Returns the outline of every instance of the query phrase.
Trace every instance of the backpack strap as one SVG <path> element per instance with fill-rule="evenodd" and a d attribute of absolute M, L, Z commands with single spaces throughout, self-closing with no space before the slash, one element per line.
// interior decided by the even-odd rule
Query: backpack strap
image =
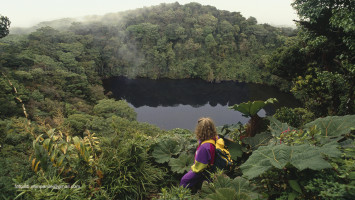
<path fill-rule="evenodd" d="M 208 139 L 210 140 L 206 140 L 201 143 L 201 145 L 206 143 L 210 143 L 214 145 L 215 147 L 216 143 L 216 140 L 214 139 Z"/>

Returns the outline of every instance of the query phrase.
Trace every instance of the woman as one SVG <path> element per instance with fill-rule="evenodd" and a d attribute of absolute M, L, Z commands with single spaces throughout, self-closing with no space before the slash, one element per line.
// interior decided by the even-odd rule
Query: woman
<path fill-rule="evenodd" d="M 190 171 L 183 176 L 180 183 L 180 186 L 191 188 L 197 184 L 201 184 L 205 180 L 207 180 L 208 174 L 205 169 L 214 162 L 215 150 L 215 146 L 210 143 L 206 143 L 202 144 L 205 140 L 216 139 L 217 135 L 216 129 L 213 121 L 209 118 L 200 118 L 196 127 L 195 132 L 197 138 L 199 142 L 199 144 L 195 154 L 195 160 L 192 166 Z"/>

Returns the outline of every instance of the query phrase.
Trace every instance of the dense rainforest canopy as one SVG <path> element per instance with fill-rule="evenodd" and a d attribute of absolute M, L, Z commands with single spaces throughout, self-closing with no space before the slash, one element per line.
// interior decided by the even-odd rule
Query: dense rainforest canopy
<path fill-rule="evenodd" d="M 36 63 L 35 58 L 37 54 L 44 55 L 40 51 L 47 46 L 48 42 L 52 43 L 52 53 L 44 53 L 55 61 L 63 63 L 64 68 L 73 70 L 71 66 L 66 65 L 72 60 L 65 60 L 59 53 L 63 52 L 67 54 L 67 59 L 71 58 L 77 61 L 86 49 L 91 51 L 86 53 L 95 63 L 95 69 L 108 76 L 117 75 L 123 75 L 131 77 L 168 78 L 201 78 L 208 81 L 235 80 L 253 82 L 265 82 L 270 75 L 262 69 L 264 56 L 268 54 L 283 43 L 286 37 L 297 33 L 290 28 L 276 28 L 267 24 L 259 25 L 254 17 L 246 19 L 239 13 L 218 10 L 214 7 L 191 3 L 183 6 L 176 3 L 174 4 L 163 4 L 158 6 L 119 13 L 110 14 L 92 19 L 87 22 L 64 23 L 71 20 L 67 19 L 42 24 L 43 28 L 38 29 L 28 36 L 29 43 L 39 42 L 38 51 L 28 55 L 32 62 L 27 64 L 31 66 Z M 66 42 L 66 49 L 57 46 Z M 7 63 L 7 66 L 18 66 L 18 64 Z M 247 76 L 252 72 L 255 76 Z M 256 70 L 263 73 L 254 73 Z M 53 28 L 45 27 L 47 25 Z M 80 60 L 88 60 L 84 58 Z"/>
<path fill-rule="evenodd" d="M 204 6 L 197 3 L 182 5 L 175 3 L 92 17 L 80 22 L 72 19 L 66 19 L 42 23 L 30 29 L 15 29 L 9 34 L 10 19 L 0 15 L 0 67 L 2 72 L 0 82 L 0 197 L 4 199 L 71 199 L 187 199 L 195 198 L 224 199 L 353 199 L 355 187 L 355 156 L 354 152 L 355 102 L 355 23 L 354 2 L 346 0 L 295 0 L 292 5 L 298 13 L 297 29 L 273 27 L 267 24 L 258 24 L 254 17 L 244 18 L 240 13 L 219 10 L 211 6 Z M 302 108 L 283 108 L 278 110 L 274 117 L 261 118 L 254 114 L 251 118 L 258 118 L 245 125 L 237 124 L 219 129 L 220 136 L 227 135 L 231 139 L 230 146 L 235 164 L 231 170 L 214 174 L 215 184 L 204 184 L 200 192 L 193 194 L 189 190 L 177 187 L 181 175 L 191 167 L 197 142 L 190 130 L 162 130 L 152 125 L 135 121 L 136 113 L 125 101 L 109 99 L 109 93 L 105 94 L 101 80 L 113 76 L 180 79 L 185 78 L 199 78 L 210 82 L 233 81 L 260 83 L 277 86 L 282 90 L 291 92 L 304 103 Z M 237 108 L 265 103 L 261 101 L 239 104 Z M 40 189 L 27 186 L 45 186 Z M 254 134 L 247 134 L 252 129 Z"/>

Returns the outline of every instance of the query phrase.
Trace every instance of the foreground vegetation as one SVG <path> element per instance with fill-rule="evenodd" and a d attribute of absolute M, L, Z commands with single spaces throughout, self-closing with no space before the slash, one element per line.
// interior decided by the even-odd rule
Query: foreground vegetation
<path fill-rule="evenodd" d="M 193 3 L 185 5 L 169 4 L 104 16 L 101 21 L 60 26 L 61 31 L 50 27 L 43 27 L 24 35 L 7 35 L 9 20 L 1 16 L 0 65 L 2 71 L 0 83 L 0 172 L 0 195 L 2 199 L 213 199 L 355 199 L 355 173 L 354 130 L 355 126 L 354 59 L 354 23 L 353 3 L 349 1 L 311 1 L 297 0 L 292 4 L 301 18 L 296 36 L 295 31 L 257 24 L 255 18 L 246 19 L 238 13 L 232 13 Z M 305 103 L 303 108 L 282 108 L 272 117 L 261 118 L 256 114 L 258 109 L 277 100 L 250 102 L 232 106 L 237 110 L 251 117 L 250 123 L 219 127 L 219 134 L 232 140 L 228 142 L 235 164 L 229 171 L 213 173 L 213 183 L 204 183 L 201 190 L 193 195 L 189 190 L 178 187 L 179 180 L 192 164 L 197 142 L 191 131 L 182 129 L 162 130 L 152 125 L 135 121 L 136 114 L 125 101 L 110 99 L 108 94 L 104 94 L 101 78 L 122 75 L 130 77 L 166 78 L 201 78 L 208 81 L 233 80 L 264 83 L 278 86 L 285 90 L 289 90 Z"/>

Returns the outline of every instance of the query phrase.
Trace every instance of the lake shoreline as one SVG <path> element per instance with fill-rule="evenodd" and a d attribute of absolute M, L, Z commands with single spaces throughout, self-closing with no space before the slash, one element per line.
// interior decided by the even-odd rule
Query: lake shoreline
<path fill-rule="evenodd" d="M 113 77 L 104 81 L 103 84 L 106 93 L 110 91 L 112 99 L 121 100 L 125 100 L 134 108 L 137 113 L 137 121 L 154 124 L 164 129 L 181 128 L 186 128 L 191 130 L 194 125 L 197 118 L 205 116 L 213 117 L 218 125 L 231 124 L 239 122 L 246 123 L 248 119 L 243 117 L 241 113 L 229 109 L 229 106 L 243 102 L 259 100 L 263 100 L 276 97 L 280 101 L 279 105 L 266 107 L 261 111 L 260 115 L 264 116 L 274 114 L 276 109 L 283 106 L 290 107 L 297 107 L 301 104 L 292 95 L 279 91 L 277 88 L 260 84 L 247 83 L 243 83 L 232 81 L 225 81 L 218 83 L 213 83 L 207 82 L 201 79 L 159 79 L 155 80 L 146 78 L 141 78 L 131 79 L 124 77 Z"/>

